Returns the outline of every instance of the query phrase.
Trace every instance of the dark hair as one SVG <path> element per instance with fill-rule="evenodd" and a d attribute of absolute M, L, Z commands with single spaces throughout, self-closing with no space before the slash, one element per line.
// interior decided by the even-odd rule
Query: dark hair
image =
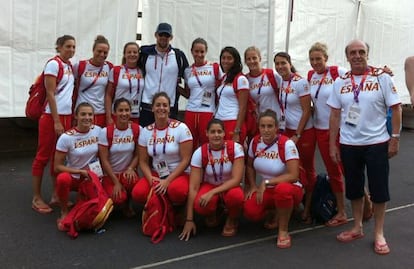
<path fill-rule="evenodd" d="M 109 48 L 110 46 L 108 40 L 102 35 L 97 35 L 97 37 L 95 39 L 93 46 L 93 51 L 97 45 L 100 44 L 104 44 L 108 45 Z"/>
<path fill-rule="evenodd" d="M 213 118 L 208 122 L 207 127 L 207 131 L 210 130 L 211 126 L 214 124 L 219 124 L 222 128 L 224 131 L 225 127 L 224 129 L 224 124 L 222 120 L 215 118 Z"/>
<path fill-rule="evenodd" d="M 139 48 L 139 45 L 135 42 L 128 42 L 124 45 L 123 49 L 122 64 L 126 64 L 126 59 L 124 55 L 125 55 L 127 47 L 130 45 L 133 45 L 137 47 L 139 53 L 140 46 Z M 137 64 L 138 66 L 138 61 Z"/>
<path fill-rule="evenodd" d="M 120 104 L 125 102 L 125 104 L 126 102 L 131 110 L 131 104 L 129 100 L 123 97 L 116 99 L 114 102 L 113 108 L 115 112 L 116 110 Z"/>
<path fill-rule="evenodd" d="M 64 35 L 62 36 L 57 38 L 56 43 L 56 49 L 55 47 L 56 52 L 59 52 L 59 47 L 62 47 L 66 41 L 70 40 L 74 40 L 75 42 L 75 38 L 73 36 L 69 35 Z"/>
<path fill-rule="evenodd" d="M 227 73 L 225 83 L 232 83 L 237 74 L 238 74 L 243 71 L 242 70 L 243 68 L 240 55 L 236 48 L 228 46 L 222 49 L 220 55 L 220 65 L 222 69 L 221 58 L 224 52 L 227 52 L 232 55 L 233 59 L 234 59 L 234 63 L 230 70 Z"/>
<path fill-rule="evenodd" d="M 92 108 L 93 113 L 94 111 L 94 109 L 92 105 L 87 102 L 83 102 L 81 103 L 76 107 L 75 111 L 75 115 L 77 115 L 80 109 L 80 108 L 84 107 L 88 107 Z"/>
<path fill-rule="evenodd" d="M 270 109 L 266 109 L 265 111 L 260 113 L 258 118 L 258 122 L 259 122 L 261 118 L 266 117 L 270 117 L 275 120 L 275 125 L 278 126 L 278 123 L 277 116 L 276 112 Z"/>
<path fill-rule="evenodd" d="M 206 51 L 208 50 L 208 46 L 206 40 L 203 40 L 205 39 L 198 37 L 200 38 L 197 38 L 193 41 L 191 47 L 191 49 L 192 51 L 196 43 L 197 44 L 201 44 L 205 46 Z"/>
<path fill-rule="evenodd" d="M 155 94 L 154 95 L 152 99 L 152 106 L 153 106 L 157 98 L 161 97 L 165 97 L 168 101 L 169 107 L 171 104 L 171 100 L 169 96 L 168 96 L 166 92 L 159 92 Z"/>
<path fill-rule="evenodd" d="M 286 59 L 290 65 L 291 67 L 290 71 L 293 73 L 296 73 L 297 71 L 293 65 L 291 59 L 290 55 L 286 52 L 278 52 L 274 57 L 273 61 L 275 62 L 276 57 L 281 57 Z"/>

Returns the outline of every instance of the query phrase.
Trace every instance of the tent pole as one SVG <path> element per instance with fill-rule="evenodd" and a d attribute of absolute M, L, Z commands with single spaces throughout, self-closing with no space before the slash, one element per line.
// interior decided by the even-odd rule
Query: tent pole
<path fill-rule="evenodd" d="M 295 0 L 289 0 L 288 12 L 287 21 L 286 38 L 285 52 L 289 53 L 288 52 L 289 48 L 290 32 L 290 25 L 293 19 L 293 1 Z"/>

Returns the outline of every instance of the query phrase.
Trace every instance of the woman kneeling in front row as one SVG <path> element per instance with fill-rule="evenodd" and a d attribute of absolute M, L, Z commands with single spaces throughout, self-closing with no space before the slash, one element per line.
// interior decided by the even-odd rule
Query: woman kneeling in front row
<path fill-rule="evenodd" d="M 240 186 L 241 179 L 244 172 L 244 153 L 241 145 L 231 140 L 224 140 L 225 133 L 223 121 L 217 119 L 213 119 L 208 123 L 207 130 L 207 135 L 209 142 L 198 148 L 194 153 L 191 160 L 191 167 L 189 193 L 187 204 L 187 219 L 183 230 L 179 237 L 182 240 L 189 240 L 191 233 L 196 234 L 196 226 L 194 222 L 194 210 L 199 214 L 206 217 L 206 225 L 209 227 L 218 226 L 217 211 L 221 199 L 228 211 L 228 216 L 222 232 L 222 236 L 233 236 L 237 233 L 238 223 L 238 219 L 243 206 L 243 191 Z"/>
<path fill-rule="evenodd" d="M 259 221 L 265 218 L 267 213 L 269 219 L 265 223 L 265 228 L 270 229 L 278 228 L 277 248 L 289 248 L 291 245 L 291 239 L 288 232 L 288 223 L 294 207 L 298 205 L 302 200 L 303 194 L 302 185 L 298 182 L 299 174 L 299 156 L 295 143 L 284 136 L 278 133 L 278 124 L 275 111 L 267 110 L 259 115 L 259 130 L 260 134 L 251 141 L 248 151 L 247 172 L 247 176 L 250 183 L 246 193 L 246 200 L 244 206 L 244 216 L 248 219 L 254 221 Z M 260 176 L 261 180 L 259 184 L 256 184 L 256 173 Z"/>

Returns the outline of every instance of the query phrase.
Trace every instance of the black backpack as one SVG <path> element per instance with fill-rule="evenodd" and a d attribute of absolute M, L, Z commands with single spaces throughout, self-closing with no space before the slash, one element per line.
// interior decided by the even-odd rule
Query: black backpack
<path fill-rule="evenodd" d="M 314 220 L 318 223 L 325 223 L 335 216 L 337 212 L 337 205 L 336 198 L 334 194 L 331 189 L 329 182 L 329 177 L 324 173 L 320 173 L 317 177 L 315 188 L 312 195 L 311 209 L 311 213 Z"/>

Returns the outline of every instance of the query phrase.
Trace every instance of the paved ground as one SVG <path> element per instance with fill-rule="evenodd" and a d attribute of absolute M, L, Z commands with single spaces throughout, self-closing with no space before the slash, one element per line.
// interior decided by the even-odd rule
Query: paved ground
<path fill-rule="evenodd" d="M 386 217 L 386 235 L 392 251 L 390 255 L 380 257 L 373 252 L 373 220 L 365 224 L 365 238 L 347 244 L 336 242 L 335 235 L 351 225 L 335 228 L 330 228 L 319 226 L 305 226 L 292 219 L 291 228 L 293 244 L 292 249 L 282 250 L 275 248 L 275 233 L 264 230 L 258 225 L 241 220 L 239 234 L 233 238 L 224 238 L 220 236 L 220 229 L 207 229 L 200 223 L 198 235 L 187 242 L 178 241 L 178 231 L 171 233 L 159 245 L 154 245 L 139 232 L 140 218 L 126 219 L 115 213 L 105 225 L 106 233 L 100 235 L 91 233 L 81 234 L 78 239 L 72 240 L 64 233 L 57 231 L 55 221 L 58 215 L 57 210 L 50 215 L 39 215 L 30 208 L 31 194 L 30 167 L 33 153 L 21 151 L 19 154 L 5 153 L 0 154 L 0 220 L 0 268 L 198 268 L 273 268 L 277 267 L 292 268 L 414 268 L 414 228 L 414 177 L 412 173 L 413 167 L 414 132 L 404 131 L 402 135 L 400 155 L 391 160 L 391 180 L 390 184 L 392 197 Z M 49 199 L 50 181 L 48 176 L 45 180 L 44 194 Z M 318 159 L 318 168 L 321 172 L 321 163 Z"/>

